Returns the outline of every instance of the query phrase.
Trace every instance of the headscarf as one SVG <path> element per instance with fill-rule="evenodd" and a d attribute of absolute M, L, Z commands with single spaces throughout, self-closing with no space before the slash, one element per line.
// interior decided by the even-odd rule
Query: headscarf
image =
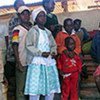
<path fill-rule="evenodd" d="M 39 7 L 37 8 L 32 11 L 32 18 L 35 23 L 36 19 L 36 18 L 38 14 L 42 11 L 46 14 L 46 12 L 44 8 L 43 7 Z"/>

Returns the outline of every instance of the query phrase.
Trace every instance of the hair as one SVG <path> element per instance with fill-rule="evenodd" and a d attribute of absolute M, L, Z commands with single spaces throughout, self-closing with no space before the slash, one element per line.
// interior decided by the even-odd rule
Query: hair
<path fill-rule="evenodd" d="M 21 1 L 25 2 L 22 0 L 15 0 L 14 4 L 14 8 L 16 8 L 17 4 Z"/>
<path fill-rule="evenodd" d="M 80 19 L 76 19 L 72 22 L 74 22 L 74 24 L 78 22 L 80 25 L 82 21 Z"/>
<path fill-rule="evenodd" d="M 63 26 L 67 25 L 66 24 L 66 22 L 70 21 L 74 21 L 70 18 L 68 18 L 64 20 Z"/>

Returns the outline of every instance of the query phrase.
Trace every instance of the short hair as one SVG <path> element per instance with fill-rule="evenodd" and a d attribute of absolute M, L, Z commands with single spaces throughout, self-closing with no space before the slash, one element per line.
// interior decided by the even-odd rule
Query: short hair
<path fill-rule="evenodd" d="M 15 0 L 14 4 L 14 8 L 16 8 L 17 4 L 21 1 L 25 2 L 22 0 Z"/>
<path fill-rule="evenodd" d="M 43 0 L 42 3 L 43 7 L 45 7 L 45 3 L 49 3 L 51 0 Z M 54 1 L 56 0 L 53 0 Z"/>
<path fill-rule="evenodd" d="M 72 22 L 74 22 L 74 24 L 78 22 L 80 25 L 82 21 L 80 19 L 76 19 Z"/>
<path fill-rule="evenodd" d="M 68 18 L 64 20 L 63 26 L 64 26 L 67 24 L 65 23 L 69 21 L 73 22 L 74 21 L 70 18 Z"/>

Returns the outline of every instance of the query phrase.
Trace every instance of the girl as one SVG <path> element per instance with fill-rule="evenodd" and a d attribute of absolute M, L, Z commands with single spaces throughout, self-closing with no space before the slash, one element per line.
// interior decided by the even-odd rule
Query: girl
<path fill-rule="evenodd" d="M 29 95 L 29 100 L 39 100 L 40 96 L 41 95 L 45 95 L 45 100 L 53 100 L 54 94 L 55 93 L 59 93 L 60 91 L 60 87 L 59 83 L 58 74 L 56 67 L 56 62 L 54 58 L 57 53 L 56 52 L 56 45 L 53 37 L 50 31 L 44 27 L 44 25 L 46 21 L 46 11 L 42 8 L 36 8 L 38 9 L 34 9 L 34 11 L 32 13 L 33 21 L 37 22 L 35 23 L 37 24 L 30 29 L 26 39 L 27 57 L 28 69 L 26 82 L 25 93 L 27 95 Z"/>
<path fill-rule="evenodd" d="M 65 40 L 65 47 L 67 48 L 66 53 L 62 53 L 58 60 L 58 70 L 59 68 L 61 75 L 62 73 L 63 78 L 62 85 L 62 91 L 61 100 L 71 100 L 75 99 L 73 100 L 78 100 L 78 78 L 79 74 L 81 71 L 82 64 L 80 58 L 77 54 L 76 55 L 74 51 L 75 47 L 75 42 L 73 38 L 69 37 L 68 36 Z"/>

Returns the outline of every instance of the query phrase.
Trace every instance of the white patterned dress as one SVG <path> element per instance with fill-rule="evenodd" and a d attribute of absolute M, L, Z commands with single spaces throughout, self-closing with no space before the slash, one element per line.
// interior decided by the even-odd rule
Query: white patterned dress
<path fill-rule="evenodd" d="M 53 60 L 50 55 L 48 58 L 40 57 L 39 55 L 38 57 L 34 57 L 32 62 L 28 67 L 27 75 L 26 79 L 25 92 L 26 96 L 27 94 L 32 95 L 38 95 L 40 94 L 45 95 L 53 93 L 60 93 L 60 87 L 59 83 L 58 74 L 56 66 L 56 62 L 54 58 Z M 38 47 L 37 45 L 38 49 L 39 49 L 43 52 L 50 52 L 49 41 L 49 39 L 47 35 L 45 30 L 43 30 L 39 29 L 40 34 L 39 36 Z"/>

